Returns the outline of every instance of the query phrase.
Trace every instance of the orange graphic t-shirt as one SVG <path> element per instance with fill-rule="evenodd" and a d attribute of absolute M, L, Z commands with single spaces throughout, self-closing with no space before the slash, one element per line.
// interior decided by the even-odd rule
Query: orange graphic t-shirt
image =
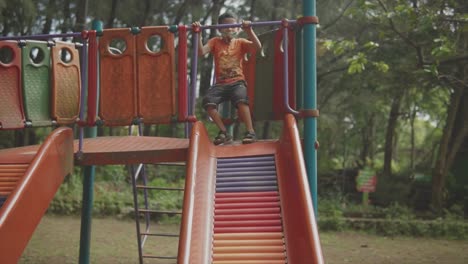
<path fill-rule="evenodd" d="M 241 38 L 237 39 L 233 39 L 228 43 L 224 41 L 221 37 L 217 37 L 209 40 L 206 44 L 211 47 L 211 52 L 214 56 L 215 66 L 215 70 L 216 84 L 226 84 L 235 82 L 241 80 L 245 80 L 243 72 L 242 62 L 244 54 L 248 52 L 249 46 L 251 42 L 246 39 Z"/>

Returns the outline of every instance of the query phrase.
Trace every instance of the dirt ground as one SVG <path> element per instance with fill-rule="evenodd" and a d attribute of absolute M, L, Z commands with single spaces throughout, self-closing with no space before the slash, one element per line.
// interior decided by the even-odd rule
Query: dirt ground
<path fill-rule="evenodd" d="M 331 264 L 351 263 L 370 264 L 402 263 L 417 264 L 425 263 L 464 264 L 468 263 L 468 241 L 438 240 L 434 239 L 398 237 L 393 238 L 376 236 L 353 232 L 328 232 L 320 234 L 321 242 L 326 263 Z M 78 263 L 80 238 L 80 218 L 74 217 L 45 216 L 44 217 L 23 254 L 19 264 L 73 264 Z M 138 256 L 135 231 L 135 222 L 128 220 L 119 220 L 110 218 L 93 219 L 92 230 L 90 262 L 101 264 L 114 264 L 118 263 L 127 264 L 138 263 Z M 177 238 L 166 238 L 162 240 L 150 238 L 144 248 L 147 254 L 166 256 L 175 256 L 177 251 Z M 165 225 L 161 226 L 153 225 L 152 232 L 178 233 L 178 225 Z M 150 259 L 143 263 L 175 263 L 174 260 L 159 261 Z"/>

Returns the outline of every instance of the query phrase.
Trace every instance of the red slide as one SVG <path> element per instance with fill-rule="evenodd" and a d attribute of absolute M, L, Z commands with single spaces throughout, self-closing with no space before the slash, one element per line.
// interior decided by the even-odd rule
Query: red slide
<path fill-rule="evenodd" d="M 296 122 L 292 115 L 286 115 L 281 139 L 273 141 L 262 141 L 248 145 L 234 144 L 227 146 L 213 146 L 201 122 L 195 123 L 190 142 L 184 202 L 184 208 L 179 245 L 178 264 L 194 264 L 265 264 L 286 263 L 291 264 L 314 263 L 324 263 L 317 227 L 308 186 L 302 149 Z"/>
<path fill-rule="evenodd" d="M 73 169 L 73 134 L 71 128 L 58 128 L 51 133 L 37 151 L 32 148 L 28 147 L 0 150 L 0 250 L 1 263 L 17 263 L 29 241 L 35 229 L 39 223 L 65 176 L 71 174 Z M 35 151 L 35 155 L 31 155 L 31 151 Z"/>

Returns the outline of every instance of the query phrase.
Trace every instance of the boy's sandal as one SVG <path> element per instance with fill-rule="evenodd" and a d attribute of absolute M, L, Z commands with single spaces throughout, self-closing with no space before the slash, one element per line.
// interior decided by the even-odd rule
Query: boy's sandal
<path fill-rule="evenodd" d="M 225 131 L 219 131 L 218 135 L 215 138 L 213 143 L 216 145 L 222 144 L 228 142 L 232 140 L 232 136 L 230 135 Z"/>
<path fill-rule="evenodd" d="M 244 137 L 242 141 L 243 144 L 248 144 L 256 142 L 257 140 L 256 134 L 253 132 L 247 132 Z"/>

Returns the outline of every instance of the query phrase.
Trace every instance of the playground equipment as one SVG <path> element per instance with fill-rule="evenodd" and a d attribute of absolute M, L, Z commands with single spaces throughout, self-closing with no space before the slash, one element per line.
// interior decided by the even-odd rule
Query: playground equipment
<path fill-rule="evenodd" d="M 282 136 L 279 140 L 263 141 L 251 145 L 213 146 L 203 125 L 194 117 L 197 55 L 191 61 L 191 87 L 187 90 L 187 31 L 207 28 L 239 25 L 224 25 L 190 28 L 184 26 L 113 29 L 64 34 L 1 38 L 0 48 L 10 53 L 11 60 L 0 61 L 0 115 L 1 129 L 21 129 L 28 127 L 77 124 L 81 127 L 80 139 L 73 141 L 72 129 L 63 127 L 55 129 L 42 145 L 0 150 L 0 197 L 4 204 L 0 209 L 0 254 L 3 263 L 16 263 L 64 177 L 71 173 L 73 165 L 135 164 L 133 179 L 139 260 L 167 257 L 143 253 L 146 238 L 155 234 L 148 229 L 149 215 L 156 212 L 147 206 L 139 208 L 137 190 L 146 192 L 153 187 L 137 183 L 138 177 L 144 177 L 144 165 L 165 162 L 186 162 L 187 171 L 177 263 L 323 263 L 323 259 L 314 215 L 313 196 L 309 191 L 306 168 L 296 121 L 292 114 L 310 119 L 319 115 L 314 109 L 295 110 L 295 80 L 288 76 L 294 72 L 294 39 L 293 24 L 298 28 L 318 21 L 313 16 L 294 21 L 257 22 L 252 26 L 279 25 L 282 30 L 261 37 L 267 47 L 266 56 L 257 58 L 254 53 L 244 64 L 256 119 L 284 119 Z M 141 137 L 141 125 L 166 123 L 183 122 L 189 125 L 190 138 Z M 139 136 L 91 138 L 84 139 L 83 128 L 98 126 L 139 126 Z M 150 36 L 158 36 L 164 44 L 156 53 L 147 49 Z M 126 47 L 117 54 L 108 49 L 114 39 L 122 39 Z M 56 42 L 53 38 L 72 37 L 83 39 L 81 44 Z M 175 63 L 174 32 L 179 34 L 178 63 Z M 146 230 L 140 230 L 140 214 L 145 216 Z M 253 74 L 258 69 L 265 71 L 270 77 Z M 197 50 L 197 34 L 193 34 L 194 50 Z M 84 224 L 82 235 L 86 236 L 90 229 Z M 80 263 L 88 263 L 87 256 L 80 256 Z M 90 247 L 86 237 L 80 247 Z M 261 98 L 255 94 L 270 94 Z"/>

